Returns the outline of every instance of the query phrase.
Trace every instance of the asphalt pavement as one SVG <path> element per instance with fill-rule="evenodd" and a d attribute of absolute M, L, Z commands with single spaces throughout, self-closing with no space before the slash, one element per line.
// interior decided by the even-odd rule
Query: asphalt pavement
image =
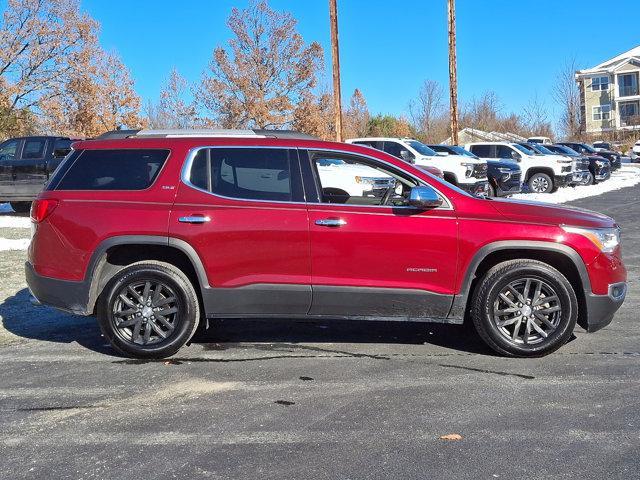
<path fill-rule="evenodd" d="M 465 326 L 374 322 L 249 320 L 216 321 L 169 361 L 140 361 L 118 357 L 105 343 L 94 320 L 30 305 L 23 274 L 24 251 L 0 251 L 0 478 L 13 479 L 210 479 L 489 479 L 640 478 L 640 185 L 578 201 L 573 204 L 610 215 L 622 225 L 624 255 L 630 282 L 629 296 L 610 327 L 590 335 L 578 328 L 573 339 L 557 353 L 538 359 L 507 359 L 493 355 Z M 19 238 L 21 232 L 10 229 L 4 236 Z"/>

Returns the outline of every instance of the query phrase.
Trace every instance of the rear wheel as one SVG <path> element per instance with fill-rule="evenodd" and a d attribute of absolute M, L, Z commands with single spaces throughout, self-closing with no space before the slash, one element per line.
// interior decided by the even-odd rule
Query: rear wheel
<path fill-rule="evenodd" d="M 571 284 L 558 270 L 543 262 L 532 260 L 513 260 L 498 264 L 489 270 L 479 282 L 473 296 L 471 308 L 471 315 L 477 331 L 483 340 L 498 353 L 509 356 L 524 357 L 542 356 L 557 350 L 568 340 L 574 329 L 577 318 L 578 308 L 576 295 Z"/>
<path fill-rule="evenodd" d="M 30 210 L 31 206 L 31 202 L 11 202 L 10 204 L 13 210 L 17 213 L 28 213 Z"/>
<path fill-rule="evenodd" d="M 530 190 L 535 193 L 551 193 L 556 190 L 554 188 L 554 183 L 550 176 L 544 173 L 535 173 L 529 178 L 528 185 Z"/>
<path fill-rule="evenodd" d="M 175 266 L 161 262 L 145 261 L 128 266 L 109 281 L 98 301 L 98 321 L 102 331 L 114 348 L 124 355 L 140 358 L 162 358 L 175 354 L 193 335 L 198 325 L 200 313 L 198 298 L 194 288 L 187 276 Z"/>

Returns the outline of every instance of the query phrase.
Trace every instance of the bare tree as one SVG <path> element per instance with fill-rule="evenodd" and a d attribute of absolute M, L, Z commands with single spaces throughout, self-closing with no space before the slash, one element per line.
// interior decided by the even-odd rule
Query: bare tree
<path fill-rule="evenodd" d="M 548 113 L 545 106 L 540 102 L 537 93 L 522 110 L 522 125 L 525 136 L 537 135 L 546 136 L 553 136 L 552 128 L 548 118 Z"/>
<path fill-rule="evenodd" d="M 175 68 L 172 69 L 166 82 L 160 93 L 160 99 L 157 106 L 150 102 L 147 106 L 147 121 L 150 128 L 179 128 L 186 129 L 195 127 L 198 123 L 197 113 L 195 105 L 187 100 L 188 88 L 188 83 Z"/>
<path fill-rule="evenodd" d="M 560 131 L 568 138 L 579 138 L 582 132 L 581 111 L 581 101 L 580 90 L 575 79 L 576 65 L 575 58 L 567 61 L 562 69 L 557 76 L 556 83 L 553 90 L 553 96 L 556 101 L 562 108 L 559 123 Z"/>
<path fill-rule="evenodd" d="M 293 111 L 293 115 L 292 128 L 297 131 L 316 136 L 324 140 L 335 140 L 335 121 L 333 97 L 330 93 L 326 92 L 322 93 L 317 96 L 310 92 L 305 92 Z"/>
<path fill-rule="evenodd" d="M 356 88 L 351 97 L 349 105 L 345 112 L 345 118 L 344 127 L 345 138 L 353 138 L 366 136 L 368 132 L 368 126 L 370 118 L 370 115 L 365 97 L 360 90 Z"/>
<path fill-rule="evenodd" d="M 417 99 L 410 101 L 409 106 L 409 113 L 414 128 L 426 138 L 430 137 L 435 123 L 444 111 L 444 93 L 442 87 L 437 81 L 431 80 L 425 80 L 420 88 Z"/>
<path fill-rule="evenodd" d="M 251 0 L 248 9 L 240 10 L 234 7 L 227 23 L 235 36 L 229 42 L 229 50 L 219 47 L 214 50 L 213 57 L 196 92 L 196 97 L 199 107 L 210 113 L 213 121 L 227 128 L 255 127 L 260 128 L 281 128 L 292 123 L 294 106 L 316 85 L 316 74 L 322 66 L 322 48 L 316 41 L 306 46 L 303 39 L 296 29 L 296 21 L 290 13 L 271 10 L 266 1 Z"/>
<path fill-rule="evenodd" d="M 500 113 L 502 109 L 501 103 L 496 93 L 491 91 L 487 91 L 478 99 L 474 98 L 468 104 L 463 107 L 460 117 L 460 124 L 462 128 L 468 127 L 486 131 L 493 131 L 499 129 L 500 119 Z"/>

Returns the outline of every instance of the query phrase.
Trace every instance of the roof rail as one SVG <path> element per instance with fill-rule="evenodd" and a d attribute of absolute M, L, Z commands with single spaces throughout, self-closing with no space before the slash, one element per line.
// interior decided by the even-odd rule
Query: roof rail
<path fill-rule="evenodd" d="M 116 130 L 107 132 L 95 138 L 98 139 L 119 139 L 136 137 L 139 138 L 183 138 L 206 137 L 222 137 L 235 138 L 250 137 L 263 138 L 268 137 L 272 138 L 293 139 L 319 139 L 311 135 L 290 130 L 248 129 L 145 129 L 143 130 Z"/>

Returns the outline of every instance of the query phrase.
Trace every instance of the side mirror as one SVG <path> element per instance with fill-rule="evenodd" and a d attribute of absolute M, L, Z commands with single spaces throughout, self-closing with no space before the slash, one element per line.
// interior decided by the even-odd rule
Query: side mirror
<path fill-rule="evenodd" d="M 69 152 L 71 152 L 71 149 L 69 148 L 61 148 L 59 149 L 55 149 L 53 153 L 53 156 L 56 158 L 62 158 L 66 157 Z"/>
<path fill-rule="evenodd" d="M 521 155 L 519 153 L 512 151 L 511 154 L 511 158 L 519 162 L 521 159 Z"/>
<path fill-rule="evenodd" d="M 412 162 L 414 159 L 414 157 L 409 151 L 405 150 L 401 150 L 400 153 L 401 158 L 406 161 L 408 162 Z"/>
<path fill-rule="evenodd" d="M 443 202 L 442 198 L 432 188 L 425 186 L 417 186 L 411 188 L 408 202 L 410 206 L 426 209 L 431 208 L 435 208 L 441 206 Z"/>

